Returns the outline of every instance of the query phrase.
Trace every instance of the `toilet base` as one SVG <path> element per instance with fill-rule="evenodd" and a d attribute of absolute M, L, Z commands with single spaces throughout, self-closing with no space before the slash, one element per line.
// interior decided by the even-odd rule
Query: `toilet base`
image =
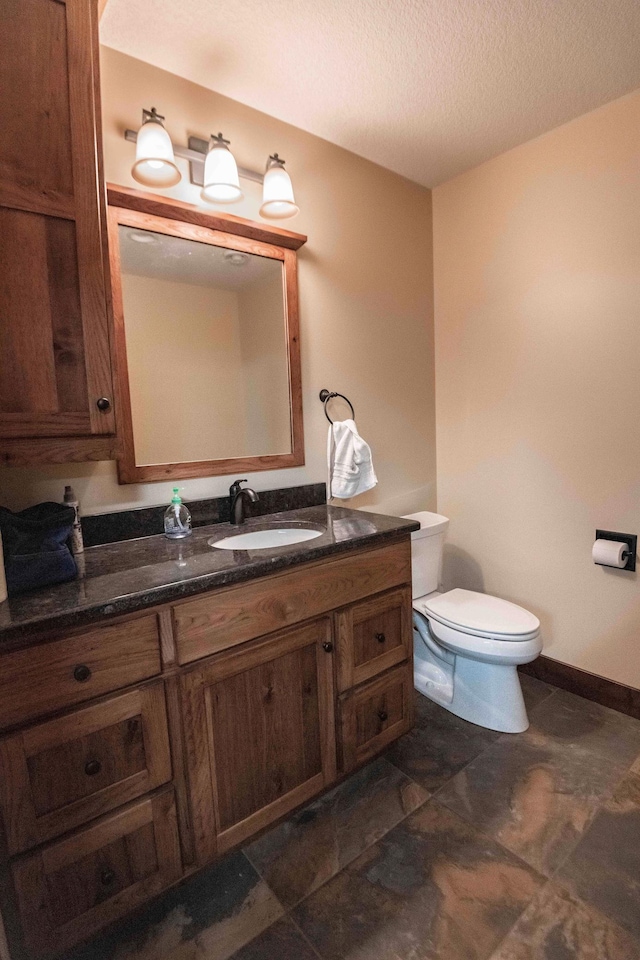
<path fill-rule="evenodd" d="M 454 664 L 450 666 L 436 659 L 430 652 L 423 649 L 414 660 L 414 686 L 417 691 L 457 716 L 479 726 L 505 733 L 520 733 L 528 729 L 529 723 L 516 666 L 482 662 L 456 656 Z"/>

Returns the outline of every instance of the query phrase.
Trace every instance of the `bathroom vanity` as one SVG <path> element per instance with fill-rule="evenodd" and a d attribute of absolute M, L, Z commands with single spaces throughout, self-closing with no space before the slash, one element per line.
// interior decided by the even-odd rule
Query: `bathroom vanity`
<path fill-rule="evenodd" d="M 317 539 L 286 547 L 252 551 L 216 550 L 208 541 L 230 536 L 228 523 L 197 529 L 188 541 L 174 543 L 155 537 L 88 549 L 86 579 L 13 600 L 0 619 L 0 813 L 3 827 L 3 912 L 14 958 L 52 956 L 91 935 L 315 797 L 405 733 L 412 725 L 411 532 L 417 525 L 409 521 L 323 505 L 282 514 L 280 519 L 323 530 Z M 247 522 L 246 532 L 278 523 L 276 517 Z"/>

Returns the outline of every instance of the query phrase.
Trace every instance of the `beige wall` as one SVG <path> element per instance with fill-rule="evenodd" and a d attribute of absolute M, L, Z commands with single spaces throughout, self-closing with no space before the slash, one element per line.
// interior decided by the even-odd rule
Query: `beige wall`
<path fill-rule="evenodd" d="M 477 587 L 523 604 L 541 617 L 548 656 L 640 688 L 640 593 L 637 575 L 594 566 L 590 554 L 596 527 L 640 534 L 640 90 L 509 152 L 437 188 L 434 192 L 434 228 L 439 510 L 452 519 L 445 570 L 446 583 Z"/>
<path fill-rule="evenodd" d="M 287 160 L 302 213 L 289 226 L 310 236 L 299 257 L 302 368 L 306 459 L 304 468 L 256 473 L 248 477 L 257 490 L 325 480 L 326 423 L 317 393 L 324 387 L 346 393 L 354 402 L 360 431 L 372 446 L 380 486 L 356 500 L 354 505 L 404 512 L 435 504 L 435 428 L 433 390 L 431 192 L 327 142 L 168 73 L 109 49 L 102 49 L 103 113 L 106 175 L 113 182 L 136 187 L 130 176 L 135 147 L 123 140 L 123 129 L 139 127 L 142 107 L 156 106 L 167 118 L 167 128 L 176 141 L 185 143 L 189 134 L 204 136 L 221 129 L 230 140 L 239 164 L 262 169 L 268 154 L 277 151 Z M 172 483 L 118 486 L 114 463 L 76 466 L 5 470 L 0 473 L 1 501 L 14 508 L 45 498 L 61 498 L 65 481 L 73 483 L 86 512 L 104 512 L 114 508 L 168 502 Z M 185 499 L 225 494 L 231 477 L 183 481 Z M 246 199 L 229 211 L 258 220 L 260 186 L 245 181 Z M 189 185 L 187 163 L 177 160 L 185 179 L 166 194 L 198 202 L 198 190 Z"/>
<path fill-rule="evenodd" d="M 238 293 L 226 289 L 122 273 L 122 287 L 136 464 L 177 463 L 208 459 L 213 451 L 221 458 L 247 455 L 244 384 L 244 365 L 241 350 Z"/>

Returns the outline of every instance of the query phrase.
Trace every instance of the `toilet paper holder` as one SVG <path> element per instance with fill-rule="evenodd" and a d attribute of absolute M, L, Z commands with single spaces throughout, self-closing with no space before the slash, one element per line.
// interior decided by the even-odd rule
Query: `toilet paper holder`
<path fill-rule="evenodd" d="M 627 543 L 628 549 L 622 557 L 627 559 L 625 566 L 618 569 L 634 572 L 636 568 L 637 535 L 633 535 L 604 530 L 596 530 L 596 539 L 617 541 Z"/>

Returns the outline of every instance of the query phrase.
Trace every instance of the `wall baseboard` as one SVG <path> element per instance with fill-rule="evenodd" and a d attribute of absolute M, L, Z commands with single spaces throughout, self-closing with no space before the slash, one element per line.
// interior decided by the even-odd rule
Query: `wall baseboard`
<path fill-rule="evenodd" d="M 519 668 L 523 673 L 635 718 L 640 720 L 640 690 L 619 683 L 542 655 L 536 660 Z"/>

